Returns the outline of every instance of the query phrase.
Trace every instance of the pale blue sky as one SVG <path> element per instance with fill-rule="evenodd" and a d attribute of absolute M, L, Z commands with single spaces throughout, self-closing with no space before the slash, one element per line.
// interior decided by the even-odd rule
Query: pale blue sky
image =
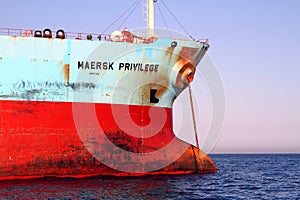
<path fill-rule="evenodd" d="M 189 0 L 185 1 L 169 0 L 164 1 L 194 38 L 209 38 L 211 46 L 208 54 L 218 68 L 223 79 L 226 90 L 226 118 L 222 135 L 213 152 L 300 152 L 300 4 L 300 0 Z M 0 0 L 0 27 L 39 29 L 49 27 L 55 30 L 62 27 L 65 31 L 82 32 L 101 32 L 136 0 L 114 0 L 102 1 L 98 0 L 80 1 L 38 1 Z M 139 5 L 136 10 L 124 26 L 131 29 L 144 27 L 145 23 L 142 19 L 142 9 Z M 168 13 L 165 13 L 169 27 L 182 32 L 182 30 Z M 164 23 L 158 19 L 160 16 L 157 10 L 156 26 L 164 27 Z M 112 31 L 120 25 L 118 24 L 108 31 Z M 161 10 L 166 10 L 161 6 Z"/>

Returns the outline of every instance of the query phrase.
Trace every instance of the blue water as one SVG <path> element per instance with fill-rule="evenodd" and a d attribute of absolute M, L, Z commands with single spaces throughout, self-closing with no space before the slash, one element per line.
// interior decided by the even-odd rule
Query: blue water
<path fill-rule="evenodd" d="M 218 169 L 218 173 L 201 176 L 195 175 L 167 176 L 152 176 L 132 178 L 124 178 L 102 177 L 82 179 L 44 179 L 32 180 L 4 181 L 0 182 L 0 198 L 3 199 L 300 199 L 300 154 L 272 155 L 238 155 L 211 155 Z"/>

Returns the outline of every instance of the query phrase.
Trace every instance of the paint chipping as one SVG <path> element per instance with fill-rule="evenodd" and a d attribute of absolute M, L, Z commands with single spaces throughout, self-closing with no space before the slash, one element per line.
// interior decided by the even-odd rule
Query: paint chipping
<path fill-rule="evenodd" d="M 26 90 L 22 95 L 21 94 L 22 98 L 26 99 L 30 100 L 28 99 L 33 99 L 37 94 L 41 93 L 41 88 L 40 90 L 36 89 L 31 89 L 33 90 Z"/>
<path fill-rule="evenodd" d="M 96 87 L 97 86 L 93 83 L 70 83 L 65 86 L 70 87 L 74 90 L 87 89 L 95 89 Z"/>

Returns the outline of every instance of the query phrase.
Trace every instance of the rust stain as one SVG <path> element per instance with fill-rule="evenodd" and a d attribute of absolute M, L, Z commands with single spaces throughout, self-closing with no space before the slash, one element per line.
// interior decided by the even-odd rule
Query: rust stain
<path fill-rule="evenodd" d="M 196 61 L 195 55 L 198 51 L 200 49 L 196 48 L 186 47 L 182 47 L 179 53 L 179 55 L 177 61 L 178 61 L 183 58 L 184 59 L 191 63 L 193 65 L 195 65 Z"/>
<path fill-rule="evenodd" d="M 157 92 L 155 96 L 155 97 L 159 99 L 168 89 L 168 87 L 166 86 L 162 86 Z"/>
<path fill-rule="evenodd" d="M 0 62 L 1 62 L 3 58 L 0 56 Z"/>
<path fill-rule="evenodd" d="M 159 86 L 158 90 L 155 95 L 156 99 L 157 98 L 163 97 L 161 96 L 168 90 L 169 80 L 165 78 L 161 77 L 160 80 L 157 81 L 157 82 Z"/>
<path fill-rule="evenodd" d="M 189 63 L 187 63 L 184 65 L 183 66 L 179 72 L 178 75 L 182 77 L 184 82 L 187 84 L 192 82 L 194 77 L 195 72 L 195 68 L 192 64 L 188 62 Z"/>
<path fill-rule="evenodd" d="M 178 71 L 179 72 L 183 66 L 187 63 L 189 62 L 185 59 L 183 58 L 179 59 L 178 59 L 174 67 L 176 71 Z"/>
<path fill-rule="evenodd" d="M 42 61 L 47 62 L 48 62 L 48 59 L 45 59 Z"/>
<path fill-rule="evenodd" d="M 194 75 L 196 70 L 194 65 L 188 60 L 184 59 L 186 58 L 180 58 L 182 59 L 178 60 L 174 67 L 177 72 L 176 83 L 176 87 L 181 88 L 185 86 L 187 84 L 193 81 Z"/>
<path fill-rule="evenodd" d="M 37 59 L 32 59 L 29 61 L 33 62 L 37 62 Z"/>
<path fill-rule="evenodd" d="M 70 77 L 70 64 L 64 64 L 64 77 L 66 82 L 69 83 Z"/>
<path fill-rule="evenodd" d="M 201 50 L 199 54 L 199 49 L 197 48 L 185 47 L 185 46 L 180 49 L 179 56 L 178 55 L 176 66 L 175 66 L 178 73 L 176 80 L 176 86 L 178 87 L 182 87 L 187 84 L 192 82 L 193 80 L 196 69 L 196 64 L 199 57 L 202 53 L 202 51 Z"/>
<path fill-rule="evenodd" d="M 166 58 L 167 62 L 167 63 L 171 63 L 170 62 L 172 58 L 175 47 L 167 47 L 164 57 Z"/>

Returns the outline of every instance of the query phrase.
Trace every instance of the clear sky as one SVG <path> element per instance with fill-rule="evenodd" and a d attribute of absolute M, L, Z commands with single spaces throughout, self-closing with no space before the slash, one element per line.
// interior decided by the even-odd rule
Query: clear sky
<path fill-rule="evenodd" d="M 173 0 L 163 0 L 194 38 L 209 38 L 211 47 L 208 56 L 216 65 L 222 77 L 226 93 L 226 116 L 223 131 L 215 147 L 212 152 L 300 152 L 300 4 L 300 0 L 189 0 L 185 1 Z M 0 27 L 39 29 L 49 27 L 54 30 L 61 28 L 67 31 L 80 32 L 93 32 L 100 33 L 128 8 L 136 0 L 109 0 L 105 1 L 99 0 L 80 1 L 68 0 L 37 1 L 31 0 L 22 1 L 16 0 L 0 0 Z M 142 18 L 142 7 L 138 5 L 137 9 L 124 25 L 130 29 L 145 27 L 145 22 Z M 169 27 L 180 32 L 183 31 L 165 9 L 161 7 Z M 156 26 L 165 27 L 157 11 L 156 16 Z M 108 32 L 118 28 L 120 23 L 112 27 Z M 203 112 L 204 117 L 210 114 Z"/>

